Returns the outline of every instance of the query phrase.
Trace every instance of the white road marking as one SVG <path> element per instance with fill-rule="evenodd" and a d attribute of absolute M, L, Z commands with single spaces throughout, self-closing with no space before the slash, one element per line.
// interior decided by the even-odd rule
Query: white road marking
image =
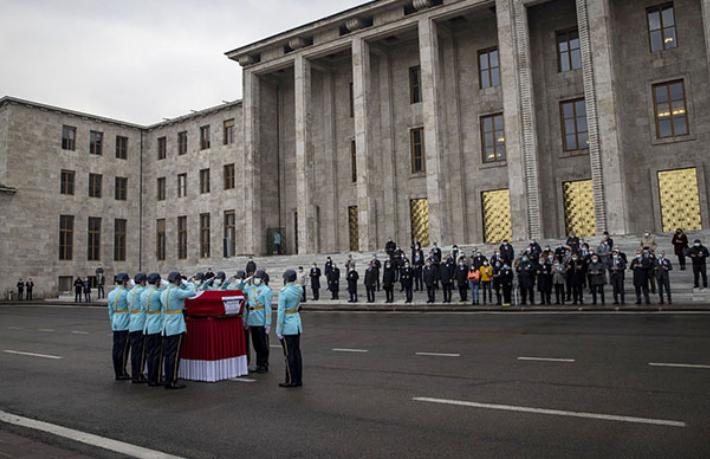
<path fill-rule="evenodd" d="M 45 422 L 15 415 L 4 411 L 0 411 L 0 421 L 15 425 L 40 431 L 118 453 L 122 455 L 144 459 L 181 459 L 180 457 L 119 441 L 84 432 Z"/>
<path fill-rule="evenodd" d="M 52 329 L 45 328 L 42 328 L 38 329 L 38 331 L 45 332 L 53 332 L 56 330 Z"/>
<path fill-rule="evenodd" d="M 686 423 L 681 421 L 658 419 L 636 417 L 630 416 L 605 414 L 538 408 L 508 405 L 482 403 L 456 400 L 443 399 L 424 397 L 413 397 L 413 401 L 443 404 L 477 408 L 519 412 L 537 414 L 552 415 L 601 420 L 665 426 L 674 427 L 686 427 Z"/>
<path fill-rule="evenodd" d="M 7 329 L 12 330 L 21 330 L 21 327 L 12 326 L 8 326 Z"/>
<path fill-rule="evenodd" d="M 360 349 L 356 349 L 338 348 L 333 348 L 332 351 L 336 352 L 340 352 L 359 353 L 367 353 L 368 351 L 369 350 Z"/>
<path fill-rule="evenodd" d="M 696 364 L 692 364 L 670 363 L 659 363 L 651 362 L 648 366 L 661 367 L 683 368 L 704 369 L 710 369 L 710 365 Z"/>
<path fill-rule="evenodd" d="M 12 350 L 5 349 L 4 352 L 9 354 L 20 355 L 36 357 L 51 359 L 63 359 L 61 358 L 63 357 L 54 355 L 42 354 L 28 352 Z"/>
<path fill-rule="evenodd" d="M 273 348 L 281 349 L 283 347 L 279 345 L 271 345 L 268 347 Z"/>
<path fill-rule="evenodd" d="M 423 352 L 416 352 L 415 355 L 422 356 L 428 356 L 449 357 L 460 357 L 460 354 L 456 353 L 443 353 Z"/>
<path fill-rule="evenodd" d="M 72 330 L 71 332 L 72 334 L 81 335 L 88 335 L 89 333 L 90 332 L 76 330 Z"/>
<path fill-rule="evenodd" d="M 575 362 L 575 359 L 567 358 L 556 358 L 534 357 L 517 357 L 517 360 L 524 361 L 531 361 L 554 362 L 560 362 L 571 363 Z"/>
<path fill-rule="evenodd" d="M 228 379 L 231 381 L 247 383 L 252 383 L 257 381 L 254 379 L 245 378 L 241 377 L 242 378 L 234 378 Z"/>

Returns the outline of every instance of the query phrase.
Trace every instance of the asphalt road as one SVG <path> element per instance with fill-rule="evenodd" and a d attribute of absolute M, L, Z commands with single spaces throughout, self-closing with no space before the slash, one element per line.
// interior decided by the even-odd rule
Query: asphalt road
<path fill-rule="evenodd" d="M 334 313 L 316 312 L 304 313 L 304 388 L 287 390 L 276 387 L 284 372 L 281 351 L 273 348 L 270 375 L 250 375 L 254 382 L 189 383 L 187 390 L 173 391 L 114 381 L 110 360 L 111 337 L 104 308 L 33 306 L 0 306 L 0 410 L 184 457 L 657 457 L 710 457 L 710 314 L 598 314 L 524 313 L 476 314 Z M 21 437 L 31 443 L 95 457 L 115 454 L 0 423 L 0 456 L 16 457 L 4 439 Z M 9 350 L 62 357 L 55 359 L 5 352 Z M 703 367 L 652 366 L 648 363 L 707 365 Z"/>

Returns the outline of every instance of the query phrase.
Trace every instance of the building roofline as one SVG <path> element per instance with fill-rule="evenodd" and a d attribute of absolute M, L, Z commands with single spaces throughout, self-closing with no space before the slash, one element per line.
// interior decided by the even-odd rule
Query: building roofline
<path fill-rule="evenodd" d="M 162 126 L 184 121 L 189 119 L 206 115 L 221 110 L 241 105 L 242 101 L 239 100 L 214 106 L 188 114 L 169 119 L 156 123 L 148 125 L 142 125 L 93 114 L 64 108 L 42 103 L 14 97 L 10 96 L 4 96 L 0 98 L 0 108 L 4 105 L 13 103 L 75 116 L 83 118 L 87 118 L 99 121 L 142 130 L 151 130 Z"/>
<path fill-rule="evenodd" d="M 401 0 L 371 0 L 367 2 L 310 22 L 267 37 L 253 43 L 239 47 L 224 53 L 229 59 L 236 60 L 241 56 L 252 53 L 263 48 L 287 41 L 289 38 L 327 26 L 342 22 L 351 17 L 356 16 L 392 5 L 401 2 Z"/>

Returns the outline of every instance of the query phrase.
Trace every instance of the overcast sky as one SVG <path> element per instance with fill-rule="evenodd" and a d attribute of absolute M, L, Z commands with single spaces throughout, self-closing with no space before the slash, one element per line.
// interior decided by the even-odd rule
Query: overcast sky
<path fill-rule="evenodd" d="M 141 124 L 151 124 L 172 117 L 241 97 L 241 69 L 237 63 L 226 58 L 224 52 L 359 4 L 366 0 L 15 0 L 0 0 L 0 96 L 8 95 Z"/>

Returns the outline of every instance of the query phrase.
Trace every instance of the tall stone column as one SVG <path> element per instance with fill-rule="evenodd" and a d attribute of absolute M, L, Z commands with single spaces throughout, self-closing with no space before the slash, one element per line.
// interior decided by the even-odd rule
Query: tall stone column
<path fill-rule="evenodd" d="M 503 97 L 507 160 L 513 239 L 518 240 L 530 238 L 539 239 L 543 237 L 543 229 L 540 206 L 540 188 L 538 182 L 538 144 L 530 62 L 529 33 L 527 13 L 523 0 L 496 0 L 496 8 Z"/>
<path fill-rule="evenodd" d="M 372 183 L 369 119 L 371 73 L 369 45 L 362 37 L 354 37 L 352 43 L 353 89 L 355 138 L 356 148 L 358 224 L 359 244 L 360 251 L 370 251 L 375 249 L 377 245 L 376 236 L 375 201 Z"/>
<path fill-rule="evenodd" d="M 706 61 L 708 65 L 708 69 L 710 70 L 710 0 L 702 0 L 701 5 L 703 25 L 703 29 L 704 33 L 706 49 L 705 48 L 706 56 Z"/>
<path fill-rule="evenodd" d="M 245 157 L 243 173 L 244 177 L 244 206 L 243 233 L 244 237 L 243 252 L 251 254 L 262 254 L 264 250 L 263 244 L 265 237 L 262 224 L 260 198 L 261 181 L 261 166 L 259 153 L 260 137 L 259 109 L 260 103 L 260 78 L 250 70 L 243 70 L 243 101 L 244 145 Z"/>
<path fill-rule="evenodd" d="M 576 0 L 577 17 L 583 68 L 583 76 L 588 128 L 589 148 L 597 234 L 608 231 L 614 234 L 623 234 L 628 231 L 626 203 L 623 182 L 623 167 L 620 152 L 620 126 L 617 120 L 617 107 L 615 97 L 609 3 L 608 0 Z"/>
<path fill-rule="evenodd" d="M 447 211 L 445 163 L 442 157 L 443 153 L 442 142 L 443 131 L 439 103 L 439 93 L 442 82 L 440 72 L 438 37 L 436 24 L 430 18 L 421 18 L 418 24 L 422 95 L 422 111 L 424 123 L 424 143 L 426 155 L 426 169 L 427 195 L 429 210 L 429 231 L 430 241 L 445 244 L 450 242 L 449 220 Z"/>
<path fill-rule="evenodd" d="M 317 228 L 316 210 L 312 200 L 313 184 L 312 176 L 315 172 L 313 168 L 312 159 L 313 154 L 311 137 L 312 119 L 311 76 L 311 63 L 301 55 L 295 57 L 294 67 L 295 107 L 296 174 L 296 182 L 298 218 L 298 254 L 316 253 L 318 249 L 317 244 L 318 239 Z"/>

